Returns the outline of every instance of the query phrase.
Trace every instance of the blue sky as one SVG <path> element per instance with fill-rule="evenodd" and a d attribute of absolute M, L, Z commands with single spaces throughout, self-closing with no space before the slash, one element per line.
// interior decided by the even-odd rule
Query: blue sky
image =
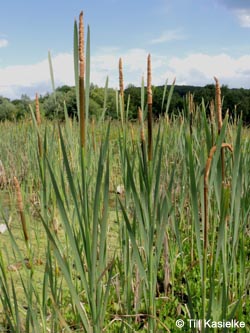
<path fill-rule="evenodd" d="M 146 73 L 146 55 L 151 52 L 153 73 L 152 83 L 156 85 L 165 83 L 167 78 L 170 82 L 176 77 L 176 84 L 203 85 L 213 83 L 213 75 L 217 76 L 222 84 L 226 84 L 230 87 L 241 87 L 250 88 L 250 1 L 246 0 L 103 0 L 74 0 L 68 1 L 64 0 L 23 1 L 11 0 L 2 2 L 0 14 L 0 94 L 10 98 L 18 98 L 25 93 L 33 97 L 36 91 L 41 94 L 51 91 L 50 77 L 47 56 L 49 49 L 52 55 L 56 85 L 74 84 L 73 60 L 72 56 L 73 44 L 73 23 L 83 9 L 85 24 L 90 26 L 91 36 L 91 81 L 100 86 L 104 86 L 107 75 L 109 79 L 109 85 L 116 88 L 118 84 L 118 61 L 121 56 L 123 60 L 125 86 L 130 83 L 140 85 L 142 76 Z"/>

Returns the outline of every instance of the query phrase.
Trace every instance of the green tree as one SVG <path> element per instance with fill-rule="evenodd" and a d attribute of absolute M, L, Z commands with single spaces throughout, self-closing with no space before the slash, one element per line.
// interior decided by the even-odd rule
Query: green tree
<path fill-rule="evenodd" d="M 12 101 L 12 103 L 16 108 L 17 110 L 16 115 L 16 119 L 19 120 L 25 117 L 30 114 L 29 107 L 29 106 L 32 102 L 29 96 L 25 95 L 21 95 L 21 99 L 17 99 Z"/>
<path fill-rule="evenodd" d="M 14 104 L 11 103 L 9 99 L 1 97 L 0 98 L 0 121 L 11 120 L 15 120 L 16 118 L 17 109 Z"/>
<path fill-rule="evenodd" d="M 64 119 L 64 107 L 65 95 L 64 93 L 60 91 L 56 91 L 55 95 L 53 94 L 48 95 L 48 97 L 44 100 L 43 105 L 44 112 L 46 117 L 51 120 L 55 118 L 62 119 Z"/>

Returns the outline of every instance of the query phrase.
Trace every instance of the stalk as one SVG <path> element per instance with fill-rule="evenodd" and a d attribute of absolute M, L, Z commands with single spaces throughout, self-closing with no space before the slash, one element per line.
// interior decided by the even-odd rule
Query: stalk
<path fill-rule="evenodd" d="M 138 111 L 138 119 L 140 127 L 140 139 L 142 154 L 144 163 L 144 167 L 146 167 L 146 147 L 145 136 L 143 120 L 143 114 L 141 109 L 139 106 Z"/>
<path fill-rule="evenodd" d="M 212 141 L 212 145 L 214 145 L 214 122 L 215 124 L 214 119 L 214 101 L 213 99 L 210 103 L 210 119 L 211 131 Z"/>
<path fill-rule="evenodd" d="M 222 126 L 222 110 L 221 95 L 221 91 L 219 81 L 215 76 L 214 78 L 216 85 L 216 104 L 217 112 L 218 130 L 218 135 L 220 134 Z M 225 173 L 225 169 L 224 152 L 222 147 L 221 150 L 221 155 L 222 173 L 222 181 L 224 184 Z"/>
<path fill-rule="evenodd" d="M 122 60 L 120 57 L 119 62 L 119 84 L 120 90 L 121 106 L 121 115 L 122 127 L 124 123 L 124 111 L 125 113 L 124 106 L 124 88 L 123 77 L 123 73 Z"/>
<path fill-rule="evenodd" d="M 151 81 L 152 81 L 151 62 L 151 56 L 149 53 L 147 63 L 147 94 L 148 114 L 148 160 L 151 161 L 152 161 L 153 149 L 153 145 L 152 140 L 153 142 L 152 135 L 152 91 L 152 86 Z"/>
<path fill-rule="evenodd" d="M 85 97 L 84 78 L 85 65 L 84 50 L 84 27 L 83 16 L 83 12 L 81 12 L 79 18 L 79 97 L 80 117 L 80 143 L 82 148 L 85 148 Z"/>

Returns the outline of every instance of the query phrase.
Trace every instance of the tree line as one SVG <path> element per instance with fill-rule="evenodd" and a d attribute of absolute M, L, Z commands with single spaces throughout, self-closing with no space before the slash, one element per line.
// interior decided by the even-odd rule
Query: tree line
<path fill-rule="evenodd" d="M 70 117 L 77 117 L 77 103 L 76 99 L 75 88 L 65 85 L 56 89 L 55 93 L 48 93 L 39 98 L 41 114 L 48 119 L 58 119 L 63 120 L 66 111 Z M 98 118 L 105 113 L 105 117 L 115 119 L 119 116 L 117 111 L 119 103 L 118 93 L 115 89 L 111 88 L 106 89 L 93 84 L 91 84 L 89 94 L 89 111 L 90 117 Z M 185 97 L 189 92 L 193 94 L 194 103 L 199 104 L 203 102 L 208 106 L 215 96 L 215 87 L 212 83 L 203 87 L 191 86 L 175 86 L 169 107 L 169 114 L 178 114 L 184 109 Z M 226 86 L 222 86 L 221 91 L 223 99 L 223 111 L 224 115 L 228 111 L 232 115 L 241 115 L 245 123 L 250 123 L 250 89 L 236 88 L 231 89 Z M 26 95 L 22 95 L 20 99 L 11 100 L 4 97 L 0 97 L 0 121 L 16 121 L 30 116 L 30 105 L 34 105 L 34 101 Z M 146 103 L 146 89 L 144 89 L 144 97 L 141 92 L 141 88 L 130 84 L 124 91 L 125 108 L 128 110 L 128 115 L 129 119 L 136 119 L 138 108 L 142 104 L 140 103 L 143 96 Z M 163 100 L 164 95 L 166 101 L 171 90 L 170 86 L 154 86 L 153 89 L 153 113 L 156 118 L 165 112 Z"/>

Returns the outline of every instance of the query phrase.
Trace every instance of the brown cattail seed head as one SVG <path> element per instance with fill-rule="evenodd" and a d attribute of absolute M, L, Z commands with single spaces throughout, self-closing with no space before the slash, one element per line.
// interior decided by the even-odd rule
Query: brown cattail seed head
<path fill-rule="evenodd" d="M 148 96 L 147 102 L 148 104 L 152 104 L 152 79 L 151 62 L 151 56 L 149 53 L 147 61 L 147 98 Z"/>
<path fill-rule="evenodd" d="M 216 85 L 216 100 L 217 114 L 218 126 L 218 130 L 220 131 L 222 127 L 222 116 L 221 95 L 221 91 L 219 81 L 215 76 L 214 78 Z"/>
<path fill-rule="evenodd" d="M 120 94 L 123 99 L 124 94 L 124 90 L 123 77 L 123 69 L 122 64 L 122 60 L 120 57 L 119 62 L 119 78 Z"/>
<path fill-rule="evenodd" d="M 210 121 L 213 122 L 214 122 L 214 100 L 211 100 L 210 103 Z"/>
<path fill-rule="evenodd" d="M 36 93 L 36 117 L 37 125 L 39 126 L 41 123 L 40 109 L 39 104 L 39 100 L 38 93 Z"/>
<path fill-rule="evenodd" d="M 18 211 L 21 212 L 23 212 L 23 204 L 21 192 L 20 186 L 19 182 L 15 176 L 14 176 L 13 180 L 16 192 L 17 200 Z"/>
<path fill-rule="evenodd" d="M 190 91 L 188 94 L 188 104 L 190 113 L 193 113 L 194 109 L 194 106 L 193 95 Z"/>
<path fill-rule="evenodd" d="M 138 111 L 138 120 L 141 127 L 140 134 L 141 138 L 141 142 L 145 142 L 145 136 L 144 129 L 143 120 L 143 116 L 141 108 L 139 106 Z"/>
<path fill-rule="evenodd" d="M 79 16 L 79 54 L 80 72 L 80 77 L 84 77 L 84 27 L 83 16 L 83 12 L 82 10 Z"/>

